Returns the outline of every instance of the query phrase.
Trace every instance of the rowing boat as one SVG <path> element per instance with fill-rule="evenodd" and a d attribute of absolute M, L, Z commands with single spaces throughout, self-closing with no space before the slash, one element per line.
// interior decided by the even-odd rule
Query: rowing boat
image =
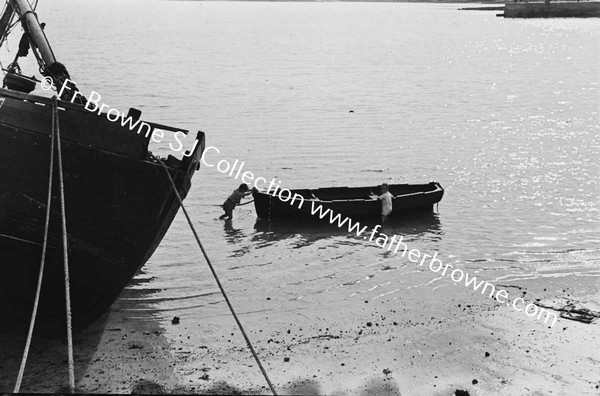
<path fill-rule="evenodd" d="M 326 211 L 352 218 L 367 218 L 378 219 L 381 213 L 381 202 L 377 197 L 382 194 L 380 185 L 369 187 L 331 187 L 314 189 L 274 190 L 255 190 L 253 194 L 255 209 L 259 218 L 266 219 L 290 218 L 319 219 Z M 427 184 L 389 184 L 389 191 L 393 196 L 392 202 L 393 208 L 390 218 L 397 217 L 403 215 L 420 213 L 432 210 L 433 206 L 443 198 L 444 190 L 439 182 L 431 182 Z"/>

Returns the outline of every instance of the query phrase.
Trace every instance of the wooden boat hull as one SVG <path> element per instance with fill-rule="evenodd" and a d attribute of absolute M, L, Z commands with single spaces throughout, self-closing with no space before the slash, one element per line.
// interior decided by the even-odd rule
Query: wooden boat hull
<path fill-rule="evenodd" d="M 69 247 L 69 265 L 73 323 L 76 328 L 81 328 L 102 314 L 117 297 L 139 268 L 144 265 L 161 241 L 177 212 L 179 205 L 163 167 L 148 156 L 146 137 L 76 106 L 61 102 L 66 108 L 60 112 L 61 140 L 65 187 L 66 217 Z M 29 322 L 39 272 L 46 208 L 48 183 L 52 108 L 43 98 L 0 90 L 0 241 L 0 307 L 5 327 L 20 329 Z M 55 166 L 49 244 L 36 329 L 49 333 L 63 330 L 65 321 L 64 273 L 57 171 Z M 182 197 L 187 195 L 204 146 L 204 135 L 199 132 L 196 151 L 181 161 L 170 156 L 166 163 Z"/>
<path fill-rule="evenodd" d="M 381 194 L 379 186 L 353 188 L 343 187 L 323 188 L 311 190 L 291 190 L 292 198 L 286 201 L 287 192 L 280 197 L 278 192 L 274 195 L 261 190 L 253 193 L 255 207 L 258 217 L 266 220 L 282 218 L 295 218 L 319 220 L 319 214 L 311 214 L 320 205 L 323 211 L 329 209 L 336 214 L 355 219 L 379 219 L 381 212 L 381 203 L 378 199 L 370 198 L 373 194 L 377 195 Z M 393 202 L 393 211 L 390 218 L 432 210 L 434 204 L 438 203 L 443 197 L 444 191 L 441 185 L 435 181 L 428 184 L 406 184 L 390 185 L 390 192 L 394 195 Z M 325 218 L 329 220 L 329 215 Z"/>

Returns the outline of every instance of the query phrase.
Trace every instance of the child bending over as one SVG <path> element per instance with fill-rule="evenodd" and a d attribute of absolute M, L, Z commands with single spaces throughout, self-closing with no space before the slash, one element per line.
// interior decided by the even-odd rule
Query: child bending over
<path fill-rule="evenodd" d="M 236 190 L 233 190 L 232 194 L 228 197 L 222 205 L 222 209 L 226 212 L 218 218 L 221 220 L 227 216 L 229 220 L 233 218 L 233 211 L 236 205 L 238 205 L 243 197 L 244 197 L 253 193 L 249 190 L 249 186 L 243 182 Z"/>

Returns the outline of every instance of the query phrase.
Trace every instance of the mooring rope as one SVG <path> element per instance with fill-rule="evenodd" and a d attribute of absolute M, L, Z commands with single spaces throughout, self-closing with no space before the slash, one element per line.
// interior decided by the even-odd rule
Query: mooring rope
<path fill-rule="evenodd" d="M 65 294 L 66 310 L 67 332 L 68 360 L 69 380 L 69 385 L 71 393 L 75 391 L 74 368 L 73 350 L 72 329 L 72 320 L 70 294 L 70 284 L 68 262 L 68 248 L 67 239 L 66 218 L 62 161 L 60 134 L 58 108 L 57 99 L 56 94 L 53 98 L 53 129 L 56 128 L 56 141 L 57 153 L 60 194 L 61 214 L 63 249 L 64 279 L 65 283 Z"/>
<path fill-rule="evenodd" d="M 278 396 L 258 356 L 253 347 L 251 342 L 244 329 L 230 301 L 208 256 L 202 244 L 189 215 L 185 207 L 174 182 L 165 163 L 157 157 L 154 157 L 164 168 L 176 196 L 178 200 L 189 225 L 199 246 L 208 265 L 225 300 L 242 334 L 267 383 L 273 395 Z"/>
<path fill-rule="evenodd" d="M 40 266 L 36 291 L 30 323 L 24 351 L 14 390 L 13 393 L 19 393 L 29 352 L 35 323 L 36 319 L 45 265 L 45 260 L 49 227 L 51 207 L 53 179 L 54 157 L 55 131 L 52 127 L 49 174 L 49 179 L 47 201 L 47 206 L 44 233 Z M 54 118 L 53 120 L 53 127 L 54 125 Z"/>

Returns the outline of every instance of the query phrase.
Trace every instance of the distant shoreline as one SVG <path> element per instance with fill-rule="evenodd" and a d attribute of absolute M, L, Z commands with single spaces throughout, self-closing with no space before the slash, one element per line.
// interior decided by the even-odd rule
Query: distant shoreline
<path fill-rule="evenodd" d="M 503 6 L 489 6 L 487 7 L 470 7 L 460 8 L 457 10 L 469 10 L 488 11 L 503 11 L 505 7 Z"/>
<path fill-rule="evenodd" d="M 233 1 L 256 2 L 328 2 L 356 2 L 393 3 L 429 3 L 452 4 L 504 4 L 507 2 L 503 0 L 166 0 L 169 1 Z"/>

